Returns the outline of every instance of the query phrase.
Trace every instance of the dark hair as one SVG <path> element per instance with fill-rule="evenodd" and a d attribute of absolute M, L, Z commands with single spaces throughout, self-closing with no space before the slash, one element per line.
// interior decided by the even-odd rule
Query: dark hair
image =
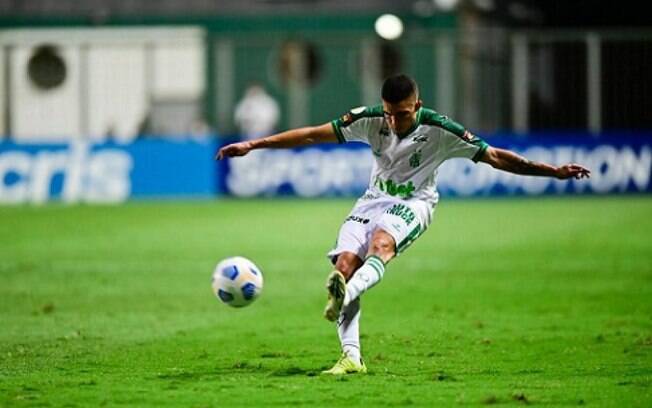
<path fill-rule="evenodd" d="M 381 95 L 383 100 L 390 103 L 397 103 L 402 101 L 414 94 L 418 96 L 418 87 L 415 81 L 407 75 L 399 74 L 386 78 L 382 86 Z"/>

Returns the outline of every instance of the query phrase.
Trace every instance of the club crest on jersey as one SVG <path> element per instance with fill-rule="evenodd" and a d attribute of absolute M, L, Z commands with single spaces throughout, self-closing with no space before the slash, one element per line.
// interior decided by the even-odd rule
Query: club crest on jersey
<path fill-rule="evenodd" d="M 417 149 L 409 158 L 409 163 L 410 167 L 415 168 L 419 167 L 421 163 L 422 153 L 420 149 Z"/>
<path fill-rule="evenodd" d="M 464 140 L 469 143 L 473 141 L 474 139 L 474 135 L 468 131 L 464 131 L 463 135 L 460 137 Z"/>
<path fill-rule="evenodd" d="M 425 135 L 418 135 L 412 138 L 413 143 L 414 142 L 426 142 L 428 141 L 428 137 Z"/>

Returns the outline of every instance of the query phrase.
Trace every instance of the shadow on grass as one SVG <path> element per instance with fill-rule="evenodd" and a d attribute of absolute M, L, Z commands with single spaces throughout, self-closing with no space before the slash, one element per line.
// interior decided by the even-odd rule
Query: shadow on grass
<path fill-rule="evenodd" d="M 223 376 L 244 375 L 257 375 L 275 377 L 311 377 L 319 375 L 321 370 L 307 369 L 292 365 L 277 367 L 270 367 L 266 366 L 261 363 L 250 363 L 246 361 L 240 361 L 228 366 L 221 366 L 210 369 L 206 368 L 197 370 L 180 368 L 173 368 L 156 374 L 156 379 L 178 382 L 203 380 L 219 378 Z"/>

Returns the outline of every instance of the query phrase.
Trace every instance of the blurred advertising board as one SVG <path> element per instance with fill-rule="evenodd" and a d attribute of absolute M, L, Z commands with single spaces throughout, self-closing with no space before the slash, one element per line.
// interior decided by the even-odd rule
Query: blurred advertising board
<path fill-rule="evenodd" d="M 156 139 L 140 139 L 128 144 L 72 142 L 65 144 L 18 144 L 10 142 L 0 143 L 0 204 L 42 203 L 51 201 L 93 203 L 119 203 L 131 199 L 183 198 L 208 198 L 225 194 L 238 197 L 285 196 L 311 197 L 356 196 L 362 194 L 368 184 L 373 159 L 368 146 L 358 143 L 323 145 L 294 149 L 256 151 L 244 157 L 216 162 L 212 160 L 218 145 L 213 141 L 180 141 Z M 519 176 L 495 170 L 488 166 L 461 159 L 448 160 L 439 170 L 438 189 L 443 196 L 482 196 L 507 195 L 652 193 L 652 135 L 631 135 L 623 133 L 594 137 L 587 135 L 532 134 L 525 139 L 506 134 L 484 138 L 493 146 L 513 149 L 530 159 L 556 164 L 575 162 L 585 165 L 593 171 L 590 180 L 572 180 L 562 181 L 548 178 Z"/>
<path fill-rule="evenodd" d="M 592 169 L 592 177 L 588 180 L 559 180 L 548 178 L 519 176 L 496 170 L 485 164 L 476 164 L 466 159 L 454 159 L 446 162 L 439 168 L 438 189 L 443 196 L 535 195 L 544 194 L 605 194 L 652 191 L 652 135 L 630 134 L 623 133 L 595 136 L 584 134 L 550 134 L 530 134 L 527 138 L 506 134 L 495 135 L 484 139 L 492 146 L 511 149 L 532 160 L 558 164 L 573 162 L 582 164 Z M 221 173 L 224 177 L 222 187 L 225 192 L 240 197 L 289 195 L 302 197 L 353 196 L 362 194 L 369 182 L 369 176 L 372 165 L 372 156 L 367 146 L 357 143 L 350 143 L 343 145 L 315 146 L 291 150 L 273 150 L 257 151 L 245 157 L 227 160 Z"/>
<path fill-rule="evenodd" d="M 176 141 L 150 139 L 137 141 L 127 144 L 108 143 L 92 144 L 85 142 L 73 142 L 65 144 L 17 144 L 9 142 L 0 143 L 0 204 L 13 203 L 42 203 L 54 200 L 70 203 L 80 202 L 93 203 L 119 203 L 131 198 L 200 197 L 215 196 L 215 166 L 212 158 L 215 148 L 214 142 Z"/>

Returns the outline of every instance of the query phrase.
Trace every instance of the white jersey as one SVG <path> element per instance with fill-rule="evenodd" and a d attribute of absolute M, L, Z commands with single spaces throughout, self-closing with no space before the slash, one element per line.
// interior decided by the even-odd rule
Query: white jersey
<path fill-rule="evenodd" d="M 447 159 L 458 157 L 467 158 L 477 161 L 481 158 L 488 146 L 483 140 L 466 131 L 464 127 L 445 116 L 429 109 L 419 108 L 414 126 L 403 135 L 399 136 L 390 129 L 384 117 L 382 105 L 371 107 L 360 107 L 352 110 L 340 118 L 331 122 L 340 142 L 353 141 L 360 141 L 370 145 L 375 159 L 365 197 L 372 198 L 392 197 L 407 200 L 421 200 L 427 202 L 432 208 L 438 202 L 438 195 L 436 187 L 437 168 Z"/>

